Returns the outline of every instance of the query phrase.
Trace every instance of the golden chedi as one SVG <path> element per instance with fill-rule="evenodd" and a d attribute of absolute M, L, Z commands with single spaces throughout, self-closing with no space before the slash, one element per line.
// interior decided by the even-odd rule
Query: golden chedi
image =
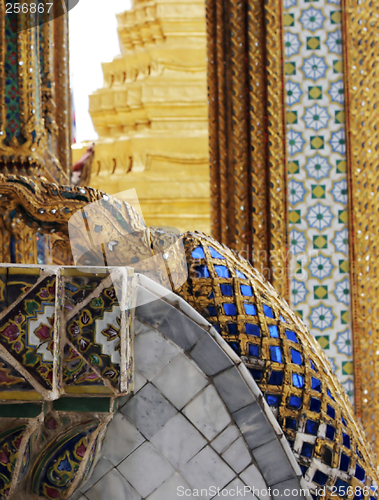
<path fill-rule="evenodd" d="M 208 136 L 206 69 L 205 9 L 203 0 L 174 2 L 165 0 L 152 1 L 135 1 L 131 10 L 118 15 L 118 29 L 122 53 L 111 62 L 103 65 L 105 86 L 90 96 L 90 113 L 99 137 L 97 144 L 90 185 L 113 194 L 135 187 L 147 225 L 161 225 L 177 227 L 181 230 L 196 229 L 210 232 Z M 78 160 L 85 150 L 75 149 L 74 160 Z"/>

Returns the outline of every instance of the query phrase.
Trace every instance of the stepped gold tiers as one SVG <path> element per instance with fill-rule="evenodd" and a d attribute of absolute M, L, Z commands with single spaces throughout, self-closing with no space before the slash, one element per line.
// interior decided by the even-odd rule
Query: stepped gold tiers
<path fill-rule="evenodd" d="M 90 111 L 99 139 L 96 146 L 95 161 L 91 179 L 91 186 L 103 189 L 112 194 L 131 188 L 136 188 L 144 216 L 148 224 L 173 226 L 183 230 L 196 228 L 208 232 L 210 225 L 209 204 L 208 141 L 206 70 L 205 6 L 203 0 L 159 1 L 135 1 L 131 10 L 118 15 L 118 29 L 122 54 L 109 63 L 103 64 L 105 87 L 90 96 Z M 84 150 L 74 150 L 74 160 L 79 158 Z"/>

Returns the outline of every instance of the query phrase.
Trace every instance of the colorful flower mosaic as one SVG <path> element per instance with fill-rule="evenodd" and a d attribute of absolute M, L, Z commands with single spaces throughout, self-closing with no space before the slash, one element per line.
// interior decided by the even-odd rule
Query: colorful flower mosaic
<path fill-rule="evenodd" d="M 343 369 L 352 361 L 351 334 L 349 315 L 350 305 L 348 252 L 346 150 L 344 123 L 344 97 L 341 23 L 341 9 L 339 0 L 316 0 L 311 3 L 305 0 L 284 1 L 285 32 L 284 36 L 288 174 L 289 236 L 292 264 L 291 302 L 299 315 L 307 324 L 332 362 L 333 369 L 351 397 L 353 393 L 352 370 Z"/>

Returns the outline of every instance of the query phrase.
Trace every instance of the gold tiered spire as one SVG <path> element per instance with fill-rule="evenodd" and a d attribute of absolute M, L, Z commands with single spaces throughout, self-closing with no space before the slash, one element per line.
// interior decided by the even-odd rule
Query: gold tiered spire
<path fill-rule="evenodd" d="M 131 10 L 118 15 L 118 30 L 122 54 L 109 63 L 103 64 L 105 86 L 90 97 L 90 112 L 100 138 L 96 147 L 95 165 L 91 176 L 91 185 L 113 194 L 131 188 L 136 189 L 147 224 L 176 226 L 181 230 L 195 228 L 209 232 L 210 220 L 209 210 L 208 131 L 206 68 L 205 7 L 203 0 L 174 2 L 169 0 L 135 1 Z M 75 150 L 75 154 L 80 155 L 81 151 Z"/>

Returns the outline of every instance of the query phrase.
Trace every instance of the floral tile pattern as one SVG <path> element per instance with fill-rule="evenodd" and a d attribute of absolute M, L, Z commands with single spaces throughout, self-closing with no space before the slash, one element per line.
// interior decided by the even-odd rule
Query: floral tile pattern
<path fill-rule="evenodd" d="M 287 154 L 289 221 L 289 236 L 291 256 L 291 303 L 316 337 L 332 364 L 333 369 L 351 398 L 353 397 L 352 340 L 349 315 L 350 307 L 349 268 L 348 254 L 346 149 L 344 122 L 344 95 L 340 0 L 284 0 L 285 30 L 284 35 L 287 141 Z"/>

